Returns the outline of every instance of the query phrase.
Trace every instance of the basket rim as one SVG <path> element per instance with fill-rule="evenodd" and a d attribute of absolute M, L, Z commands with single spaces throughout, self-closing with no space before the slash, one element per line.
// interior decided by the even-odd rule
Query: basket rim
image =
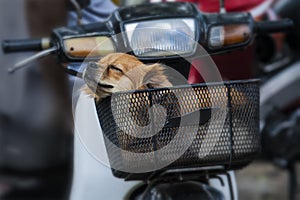
<path fill-rule="evenodd" d="M 261 79 L 255 78 L 251 79 L 237 80 L 233 80 L 218 82 L 199 83 L 194 84 L 190 84 L 178 85 L 170 87 L 153 88 L 149 89 L 137 90 L 133 90 L 119 91 L 112 94 L 118 95 L 136 93 L 150 92 L 159 91 L 163 91 L 167 89 L 179 89 L 190 88 L 208 86 L 214 86 L 221 85 L 228 86 L 236 84 L 244 84 L 255 83 L 259 83 Z"/>

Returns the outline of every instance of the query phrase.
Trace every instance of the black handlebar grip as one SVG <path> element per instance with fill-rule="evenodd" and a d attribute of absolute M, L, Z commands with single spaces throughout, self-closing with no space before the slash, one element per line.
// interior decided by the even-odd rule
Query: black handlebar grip
<path fill-rule="evenodd" d="M 292 29 L 294 25 L 293 21 L 289 19 L 282 19 L 284 20 L 272 21 L 256 22 L 255 25 L 255 32 L 258 33 L 269 33 L 284 32 L 288 31 Z"/>
<path fill-rule="evenodd" d="M 29 39 L 11 40 L 4 40 L 2 43 L 2 48 L 4 53 L 16 52 L 35 51 L 39 51 L 51 47 L 51 45 L 50 40 L 45 38 L 46 39 Z"/>

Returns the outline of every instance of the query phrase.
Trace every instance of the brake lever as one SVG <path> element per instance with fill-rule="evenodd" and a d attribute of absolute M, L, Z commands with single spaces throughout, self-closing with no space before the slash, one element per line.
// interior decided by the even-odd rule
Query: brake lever
<path fill-rule="evenodd" d="M 27 66 L 27 64 L 33 61 L 49 55 L 55 53 L 58 49 L 58 48 L 54 46 L 50 48 L 37 53 L 32 56 L 30 56 L 30 57 L 23 60 L 17 63 L 13 66 L 9 68 L 8 67 L 8 72 L 10 73 L 14 73 L 14 72 Z"/>

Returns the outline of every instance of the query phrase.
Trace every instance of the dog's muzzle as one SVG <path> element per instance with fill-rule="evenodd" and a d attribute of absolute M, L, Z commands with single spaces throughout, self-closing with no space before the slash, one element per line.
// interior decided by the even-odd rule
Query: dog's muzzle
<path fill-rule="evenodd" d="M 102 73 L 100 71 L 97 63 L 95 62 L 89 62 L 83 72 L 83 76 L 82 74 L 83 79 L 90 89 L 96 91 L 97 87 L 100 87 L 110 89 L 114 87 L 115 86 L 100 83 L 99 81 L 101 77 Z"/>

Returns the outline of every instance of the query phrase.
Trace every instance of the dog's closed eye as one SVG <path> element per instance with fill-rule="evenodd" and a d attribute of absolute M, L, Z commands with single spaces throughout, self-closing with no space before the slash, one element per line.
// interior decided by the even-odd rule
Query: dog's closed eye
<path fill-rule="evenodd" d="M 123 70 L 113 65 L 109 65 L 108 68 L 109 69 L 122 73 L 123 73 Z"/>

